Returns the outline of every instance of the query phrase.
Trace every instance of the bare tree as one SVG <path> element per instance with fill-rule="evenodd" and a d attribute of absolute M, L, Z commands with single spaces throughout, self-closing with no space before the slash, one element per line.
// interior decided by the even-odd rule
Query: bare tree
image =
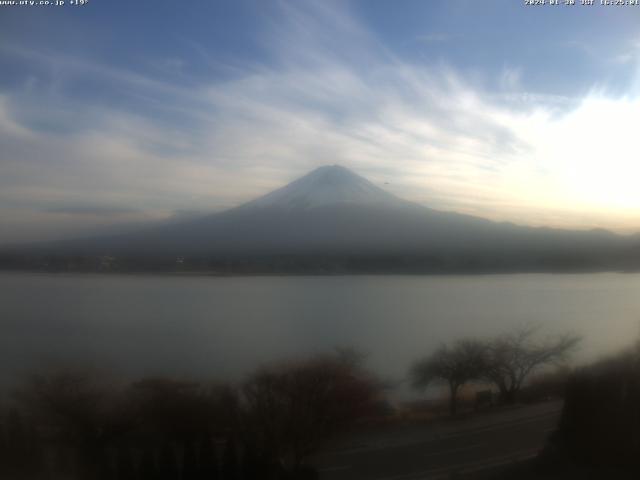
<path fill-rule="evenodd" d="M 77 449 L 76 465 L 82 478 L 97 478 L 104 464 L 101 454 L 111 438 L 130 428 L 131 424 L 130 419 L 121 417 L 118 412 L 120 390 L 104 376 L 88 370 L 67 370 L 53 372 L 47 375 L 33 375 L 29 382 L 17 392 L 16 398 L 21 402 L 21 406 L 37 425 L 43 428 L 59 442 Z"/>
<path fill-rule="evenodd" d="M 212 384 L 161 377 L 146 379 L 133 383 L 127 392 L 128 408 L 135 417 L 137 430 L 149 438 L 171 438 L 184 442 L 193 442 L 211 433 L 220 434 L 234 428 L 237 417 L 237 401 L 235 391 L 224 385 Z"/>
<path fill-rule="evenodd" d="M 322 443 L 335 434 L 346 428 L 357 419 L 371 412 L 379 393 L 378 382 L 360 367 L 356 357 L 340 351 L 337 355 L 317 357 L 301 362 L 263 369 L 257 373 L 243 386 L 243 396 L 247 438 L 252 445 L 253 454 L 270 467 L 278 465 L 293 472 L 303 467 L 304 459 L 317 450 Z"/>
<path fill-rule="evenodd" d="M 500 392 L 501 400 L 507 403 L 514 403 L 518 393 L 527 377 L 536 369 L 543 366 L 564 361 L 577 345 L 581 339 L 579 336 L 568 334 L 555 338 L 550 338 L 543 340 L 538 340 L 534 337 L 538 329 L 534 327 L 529 326 L 518 329 L 510 334 L 503 335 L 488 343 L 486 363 L 485 377 L 496 385 Z"/>
<path fill-rule="evenodd" d="M 457 412 L 457 397 L 460 387 L 469 382 L 479 378 L 485 373 L 486 363 L 486 344 L 476 340 L 458 340 L 451 346 L 444 345 L 431 355 L 419 361 L 412 367 L 411 374 L 413 385 L 418 388 L 425 388 L 433 382 L 443 382 L 448 384 L 450 392 L 450 413 L 454 416 Z"/>

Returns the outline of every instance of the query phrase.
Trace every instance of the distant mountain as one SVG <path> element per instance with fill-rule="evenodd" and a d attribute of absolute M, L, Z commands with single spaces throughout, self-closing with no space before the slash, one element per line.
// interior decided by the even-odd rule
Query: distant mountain
<path fill-rule="evenodd" d="M 52 243 L 21 251 L 23 262 L 29 265 L 72 269 L 79 264 L 82 269 L 104 268 L 129 269 L 188 269 L 227 272 L 422 272 L 566 271 L 618 269 L 637 269 L 640 265 L 639 238 L 619 236 L 604 230 L 582 231 L 527 227 L 495 222 L 471 216 L 434 210 L 398 198 L 344 167 L 334 165 L 321 167 L 281 188 L 238 207 L 216 214 L 144 230 L 139 233 Z M 6 266 L 18 253 L 0 255 L 0 265 Z"/>

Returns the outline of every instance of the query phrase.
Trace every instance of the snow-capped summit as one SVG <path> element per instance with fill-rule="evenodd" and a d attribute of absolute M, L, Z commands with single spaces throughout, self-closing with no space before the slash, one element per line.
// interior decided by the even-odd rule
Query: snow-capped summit
<path fill-rule="evenodd" d="M 329 165 L 320 167 L 283 187 L 246 204 L 245 207 L 278 207 L 290 209 L 307 209 L 325 206 L 342 204 L 359 205 L 383 205 L 404 203 L 404 201 L 383 190 L 364 178 L 344 167 L 337 165 Z"/>

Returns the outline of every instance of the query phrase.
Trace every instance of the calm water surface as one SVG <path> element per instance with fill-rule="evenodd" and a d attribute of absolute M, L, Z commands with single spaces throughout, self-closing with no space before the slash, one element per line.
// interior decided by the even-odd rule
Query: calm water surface
<path fill-rule="evenodd" d="M 104 368 L 126 375 L 168 374 L 227 379 L 240 378 L 261 363 L 316 352 L 328 351 L 337 346 L 352 346 L 369 353 L 369 366 L 388 379 L 402 380 L 411 362 L 443 342 L 462 336 L 489 336 L 532 321 L 541 325 L 548 334 L 568 330 L 585 335 L 577 360 L 586 360 L 636 341 L 640 330 L 640 274 L 600 274 L 564 275 L 545 274 L 472 276 L 234 277 L 230 278 L 159 276 L 0 274 L 0 374 L 5 382 L 20 372 L 45 369 L 58 364 L 78 364 Z"/>

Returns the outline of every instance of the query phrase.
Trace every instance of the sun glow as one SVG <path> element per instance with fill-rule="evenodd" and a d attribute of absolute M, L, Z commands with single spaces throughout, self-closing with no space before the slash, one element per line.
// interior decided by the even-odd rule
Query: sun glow
<path fill-rule="evenodd" d="M 629 210 L 640 209 L 640 190 L 637 185 L 640 174 L 640 137 L 637 127 L 640 123 L 640 99 L 610 99 L 600 96 L 590 96 L 583 101 L 578 108 L 566 115 L 555 120 L 551 119 L 538 126 L 537 146 L 535 155 L 537 162 L 553 175 L 558 186 L 571 201 L 585 207 Z"/>

